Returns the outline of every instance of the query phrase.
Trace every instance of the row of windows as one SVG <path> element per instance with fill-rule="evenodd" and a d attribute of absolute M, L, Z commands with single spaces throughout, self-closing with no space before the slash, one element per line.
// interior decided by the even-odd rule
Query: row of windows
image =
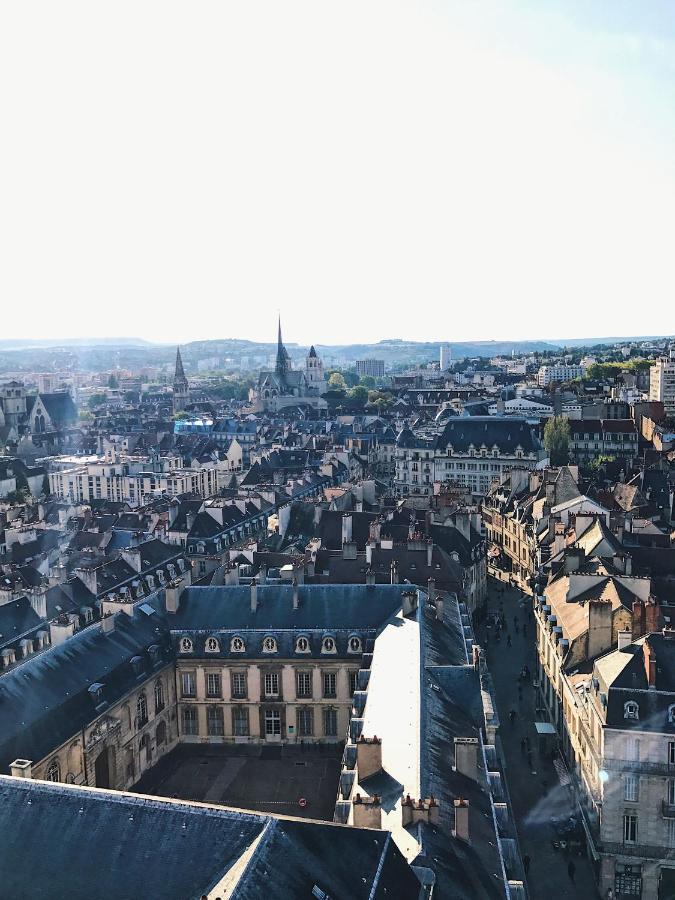
<path fill-rule="evenodd" d="M 278 645 L 276 639 L 272 636 L 266 636 L 262 643 L 262 652 L 267 653 L 278 653 Z M 310 640 L 305 636 L 299 636 L 295 644 L 295 652 L 308 654 L 311 650 Z M 238 635 L 230 640 L 230 652 L 237 653 L 245 653 L 246 647 L 244 639 Z M 331 636 L 325 636 L 322 641 L 322 653 L 333 654 L 337 652 L 336 640 Z M 353 653 L 362 653 L 362 642 L 359 636 L 353 635 L 348 639 L 348 652 Z M 209 653 L 220 653 L 220 641 L 214 637 L 208 637 L 205 644 L 205 650 Z M 182 637 L 180 643 L 180 650 L 184 653 L 191 653 L 195 647 L 192 639 L 188 637 Z"/>
<path fill-rule="evenodd" d="M 236 699 L 248 699 L 248 681 L 247 672 L 230 672 L 231 698 Z M 300 698 L 311 698 L 313 694 L 313 671 L 296 671 L 296 695 Z M 222 697 L 222 675 L 217 672 L 207 672 L 206 677 L 206 698 L 217 699 Z M 322 673 L 322 697 L 333 698 L 337 697 L 337 671 L 327 671 Z M 280 676 L 278 672 L 268 672 L 264 674 L 263 683 L 264 696 L 275 697 L 280 695 Z M 181 671 L 181 697 L 192 698 L 196 697 L 196 673 L 189 671 Z M 350 694 L 356 690 L 358 672 L 349 672 Z M 141 694 L 144 703 L 146 698 Z"/>
<path fill-rule="evenodd" d="M 639 720 L 639 704 L 635 701 L 630 701 L 624 702 L 624 718 L 627 719 Z M 673 704 L 668 707 L 667 718 L 668 723 L 675 724 L 675 704 Z"/>
<path fill-rule="evenodd" d="M 250 716 L 248 707 L 235 707 L 231 709 L 232 723 L 232 732 L 234 736 L 250 736 Z M 224 708 L 219 706 L 208 706 L 207 711 L 207 735 L 212 736 L 224 736 Z M 299 708 L 297 712 L 297 734 L 302 737 L 315 736 L 314 717 L 314 710 L 310 708 Z M 184 735 L 195 736 L 199 734 L 198 708 L 194 706 L 187 706 L 182 709 L 181 717 L 182 729 Z M 338 733 L 338 711 L 334 708 L 322 709 L 322 734 L 328 737 L 336 737 Z M 279 710 L 266 710 L 264 714 L 264 727 L 266 736 L 281 736 L 281 714 Z"/>

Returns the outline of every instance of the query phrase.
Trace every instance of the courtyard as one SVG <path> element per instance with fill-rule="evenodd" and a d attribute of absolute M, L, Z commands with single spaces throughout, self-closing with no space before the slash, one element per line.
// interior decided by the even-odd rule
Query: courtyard
<path fill-rule="evenodd" d="M 271 746 L 270 745 L 181 745 L 166 756 L 133 787 L 139 793 L 212 803 L 255 811 L 332 821 L 337 793 L 343 745 Z"/>

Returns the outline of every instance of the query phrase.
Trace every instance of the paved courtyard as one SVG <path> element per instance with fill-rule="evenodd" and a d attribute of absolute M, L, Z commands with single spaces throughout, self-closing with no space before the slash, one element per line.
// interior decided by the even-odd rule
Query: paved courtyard
<path fill-rule="evenodd" d="M 303 750 L 295 747 L 241 745 L 237 746 L 200 746 L 186 745 L 177 748 L 161 761 L 135 785 L 134 790 L 140 793 L 200 801 L 265 812 L 327 820 L 332 820 L 337 793 L 342 749 L 341 744 Z M 307 802 L 303 807 L 299 802 L 302 798 Z"/>
<path fill-rule="evenodd" d="M 534 623 L 530 599 L 517 590 L 505 587 L 503 596 L 497 593 L 498 583 L 490 579 L 489 613 L 497 612 L 502 601 L 509 632 L 502 632 L 500 643 L 495 642 L 494 629 L 488 630 L 487 657 L 494 684 L 499 715 L 502 750 L 505 758 L 507 782 L 516 821 L 522 854 L 531 858 L 527 889 L 533 900 L 554 896 L 557 900 L 594 900 L 598 897 L 591 863 L 586 855 L 569 857 L 562 851 L 553 849 L 554 832 L 549 820 L 554 815 L 563 817 L 576 811 L 567 789 L 562 786 L 550 759 L 538 752 L 535 727 L 535 690 L 529 683 L 523 687 L 521 700 L 518 694 L 518 676 L 524 664 L 534 673 L 536 659 Z M 532 752 L 531 765 L 521 743 L 522 738 L 528 738 Z M 569 877 L 567 868 L 570 857 L 575 865 L 574 881 Z M 514 724 L 510 724 L 509 713 L 512 709 L 517 713 Z M 480 639 L 484 644 L 485 627 L 479 631 Z M 514 627 L 514 615 L 518 620 L 518 633 Z M 507 633 L 511 638 L 511 647 L 507 646 Z M 527 630 L 527 636 L 523 636 L 523 624 Z"/>

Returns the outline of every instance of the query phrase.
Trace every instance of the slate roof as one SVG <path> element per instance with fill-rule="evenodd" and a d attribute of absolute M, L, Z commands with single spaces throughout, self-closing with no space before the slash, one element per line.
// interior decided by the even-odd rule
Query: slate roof
<path fill-rule="evenodd" d="M 342 631 L 345 637 L 352 633 L 375 631 L 401 606 L 401 594 L 410 588 L 405 585 L 299 585 L 299 608 L 293 611 L 293 586 L 276 584 L 259 586 L 257 590 L 258 605 L 256 611 L 251 611 L 251 587 L 247 586 L 188 587 L 183 591 L 178 612 L 169 617 L 169 626 L 174 635 L 200 631 L 204 634 L 222 633 L 224 629 L 230 634 L 252 632 L 270 634 L 281 637 L 281 632 L 296 635 L 306 631 L 335 632 L 338 638 Z M 229 654 L 229 644 L 222 651 Z M 255 655 L 259 655 L 259 646 Z"/>
<path fill-rule="evenodd" d="M 516 447 L 521 447 L 525 453 L 536 453 L 541 447 L 535 428 L 526 420 L 514 417 L 503 419 L 492 417 L 473 416 L 453 419 L 448 422 L 436 442 L 437 449 L 445 449 L 450 443 L 456 452 L 466 452 L 472 444 L 476 449 L 484 445 L 489 449 L 496 445 L 502 453 L 515 453 Z"/>
<path fill-rule="evenodd" d="M 5 895 L 16 900 L 44 900 L 67 896 L 71 900 L 115 900 L 161 896 L 163 900 L 186 900 L 210 892 L 238 862 L 242 866 L 231 900 L 296 900 L 301 897 L 311 898 L 315 885 L 336 900 L 405 900 L 419 896 L 420 884 L 387 833 L 316 822 L 281 819 L 221 807 L 0 776 L 0 827 L 5 835 L 0 862 L 0 877 Z M 270 872 L 274 873 L 271 893 Z"/>
<path fill-rule="evenodd" d="M 104 684 L 104 699 L 111 705 L 138 684 L 137 676 L 129 662 L 133 656 L 141 656 L 145 661 L 145 672 L 152 672 L 152 666 L 146 651 L 152 645 L 159 644 L 164 646 L 164 659 L 169 659 L 167 638 L 157 634 L 155 629 L 162 624 L 159 613 L 150 616 L 138 611 L 131 617 L 122 612 L 115 617 L 115 631 L 105 635 L 97 625 L 75 634 L 63 644 L 51 648 L 48 652 L 24 661 L 18 666 L 0 677 L 0 772 L 8 772 L 10 763 L 16 758 L 41 759 L 99 716 L 87 688 L 95 682 Z"/>
<path fill-rule="evenodd" d="M 70 395 L 67 391 L 50 393 L 41 393 L 39 396 L 49 415 L 53 423 L 58 426 L 69 424 L 77 420 L 77 408 Z"/>
<path fill-rule="evenodd" d="M 22 597 L 0 606 L 0 649 L 12 644 L 43 625 L 43 621 L 33 609 L 27 597 Z"/>
<path fill-rule="evenodd" d="M 0 829 L 3 834 L 3 851 L 0 855 L 0 881 L 3 895 L 18 900 L 51 900 L 58 897 L 73 900 L 130 900 L 145 896 L 173 900 L 196 898 L 212 889 L 266 827 L 268 818 L 228 810 L 105 791 L 97 791 L 58 784 L 0 777 Z"/>
<path fill-rule="evenodd" d="M 421 886 L 388 832 L 289 820 L 273 821 L 263 837 L 248 868 L 232 895 L 232 900 L 267 900 L 270 896 L 269 872 L 274 872 L 273 897 L 281 899 L 311 898 L 314 885 L 331 898 L 349 900 L 417 900 Z"/>

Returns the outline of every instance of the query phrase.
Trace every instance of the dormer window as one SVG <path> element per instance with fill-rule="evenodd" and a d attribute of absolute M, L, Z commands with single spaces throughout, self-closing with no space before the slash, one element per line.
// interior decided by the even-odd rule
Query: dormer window
<path fill-rule="evenodd" d="M 328 636 L 323 638 L 322 645 L 322 653 L 331 654 L 336 653 L 336 646 L 335 641 L 333 637 Z"/>
<path fill-rule="evenodd" d="M 636 701 L 629 701 L 624 704 L 624 718 L 638 720 L 639 718 L 639 707 Z"/>
<path fill-rule="evenodd" d="M 268 653 L 275 653 L 277 650 L 277 643 L 274 637 L 269 636 L 264 639 L 263 644 L 263 652 Z"/>
<path fill-rule="evenodd" d="M 668 709 L 668 720 L 669 724 L 675 724 L 675 703 L 674 705 L 670 705 Z"/>
<path fill-rule="evenodd" d="M 158 570 L 157 572 L 157 576 L 159 580 L 160 584 L 164 584 L 165 580 L 165 574 L 163 570 Z"/>
<path fill-rule="evenodd" d="M 245 644 L 242 638 L 236 635 L 232 640 L 230 646 L 231 652 L 240 653 L 245 651 Z"/>
<path fill-rule="evenodd" d="M 308 653 L 310 650 L 310 646 L 308 638 L 306 636 L 302 636 L 297 639 L 296 644 L 296 652 L 301 653 Z"/>
<path fill-rule="evenodd" d="M 192 652 L 193 648 L 193 643 L 191 639 L 187 637 L 183 637 L 180 642 L 180 649 L 182 653 L 188 653 Z"/>
<path fill-rule="evenodd" d="M 358 636 L 350 636 L 348 643 L 348 648 L 350 653 L 360 653 L 362 649 L 362 645 L 361 640 Z"/>
<path fill-rule="evenodd" d="M 142 674 L 144 668 L 143 664 L 143 660 L 141 656 L 134 656 L 131 660 L 131 664 L 135 675 L 138 676 Z"/>
<path fill-rule="evenodd" d="M 205 645 L 206 652 L 213 653 L 219 652 L 220 648 L 219 641 L 213 637 L 209 637 L 206 641 L 206 647 Z"/>

